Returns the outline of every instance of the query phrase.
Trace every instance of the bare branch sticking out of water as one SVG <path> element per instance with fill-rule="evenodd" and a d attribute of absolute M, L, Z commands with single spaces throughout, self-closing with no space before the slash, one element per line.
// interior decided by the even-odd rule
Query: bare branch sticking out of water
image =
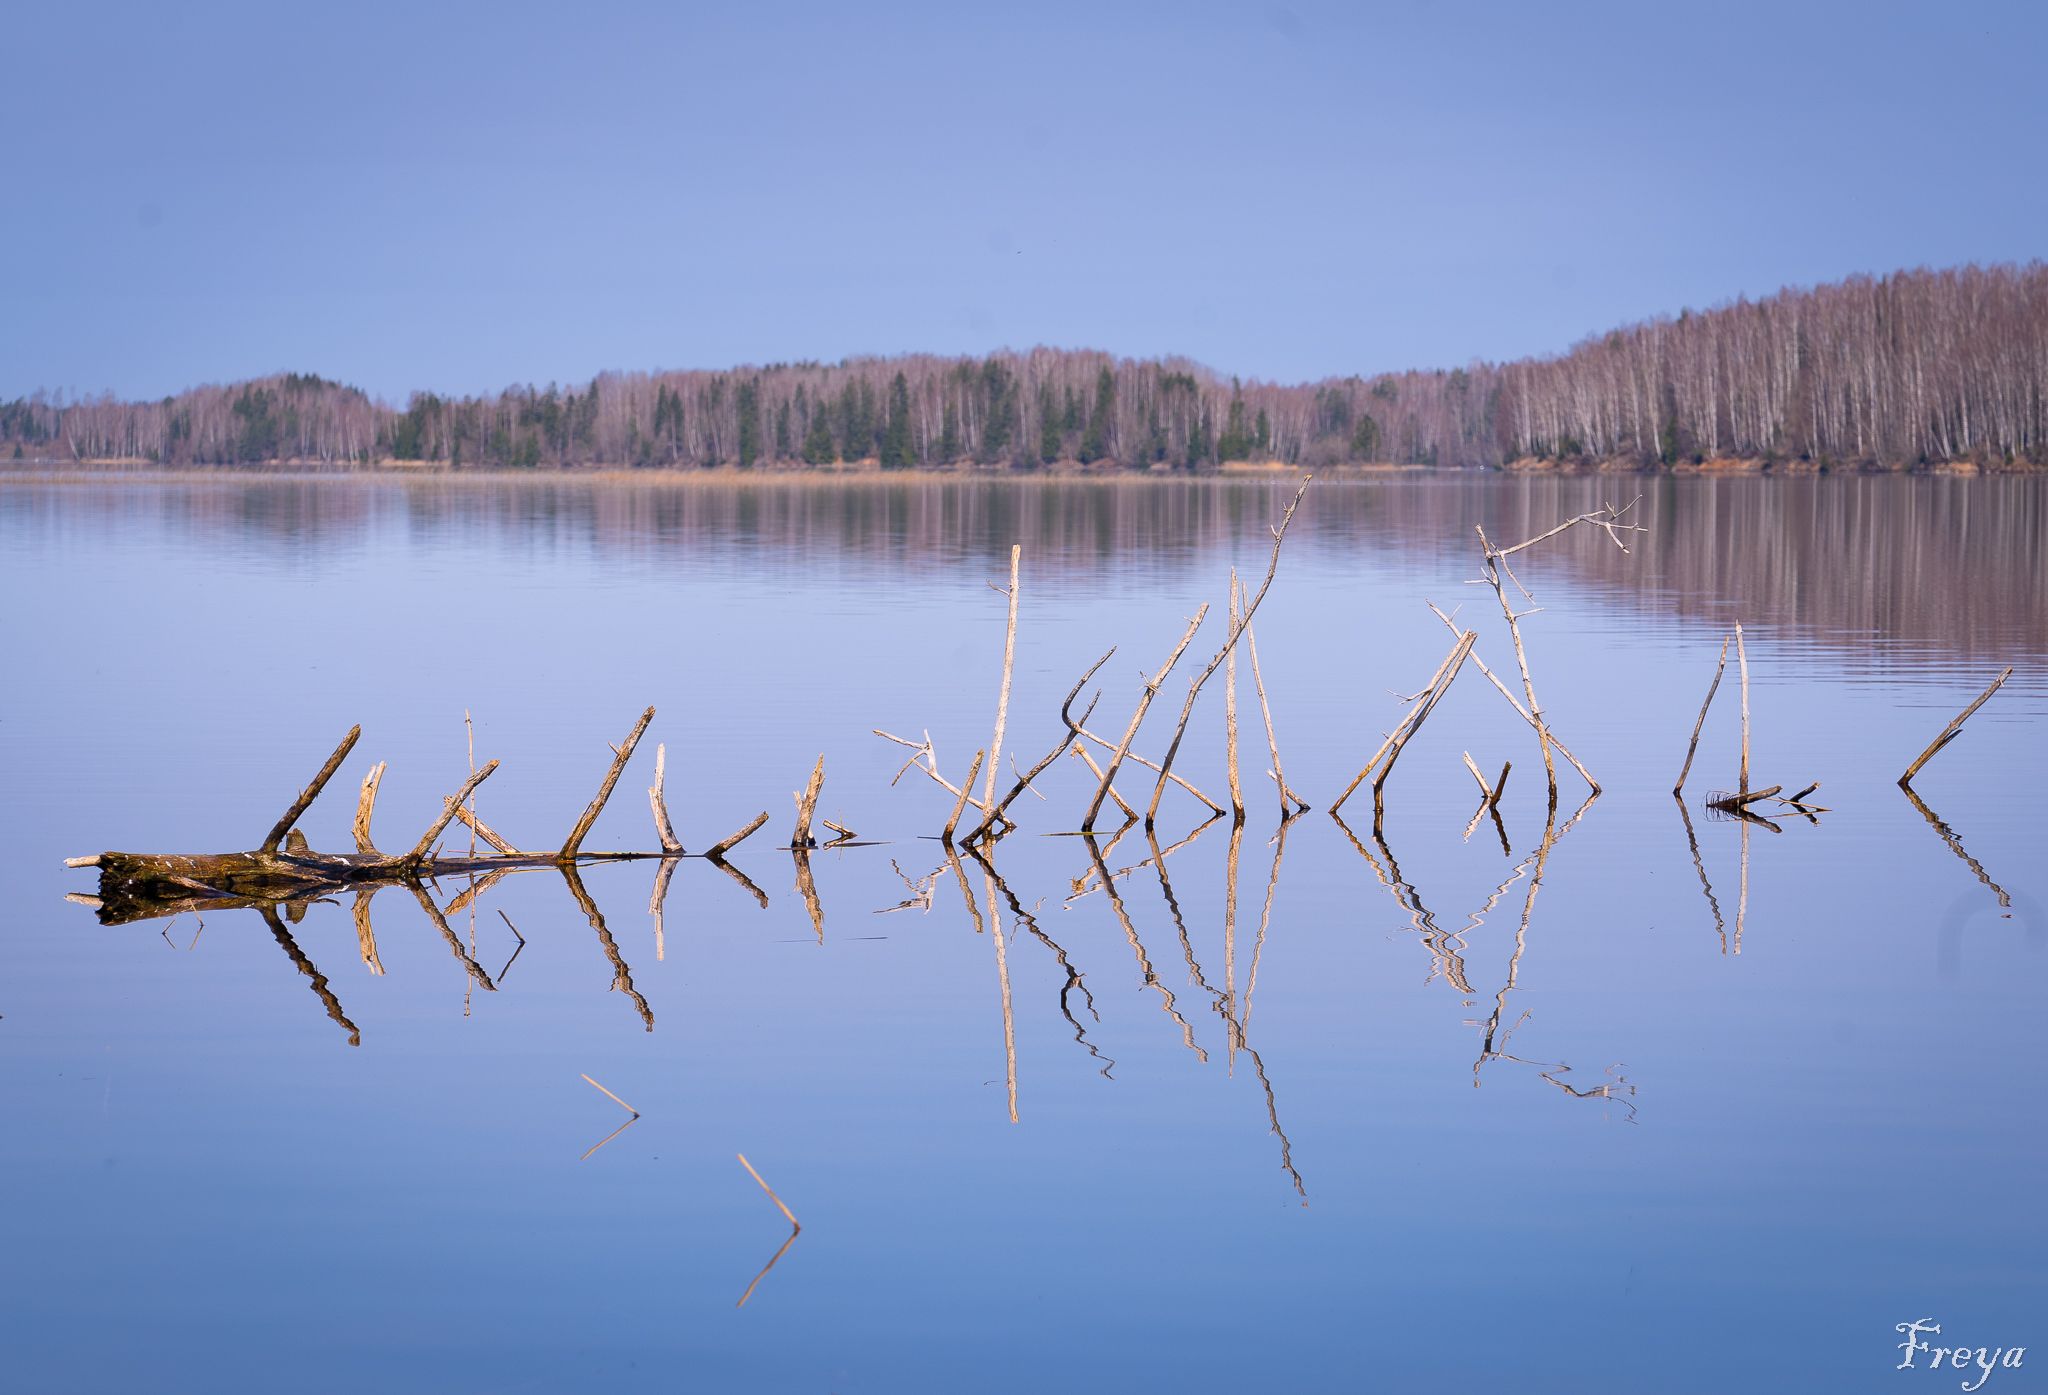
<path fill-rule="evenodd" d="M 1961 733 L 1964 724 L 2002 685 L 2012 675 L 2013 669 L 2008 666 L 1977 698 L 1946 726 L 1937 737 L 1906 770 L 1897 783 L 1902 787 L 1908 787 L 1915 775 L 1938 753 Z"/>

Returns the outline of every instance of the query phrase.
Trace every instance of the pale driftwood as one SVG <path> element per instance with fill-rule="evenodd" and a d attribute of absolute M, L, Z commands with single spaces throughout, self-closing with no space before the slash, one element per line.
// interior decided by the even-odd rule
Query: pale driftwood
<path fill-rule="evenodd" d="M 1552 749 L 1574 767 L 1591 789 L 1597 792 L 1600 787 L 1586 768 L 1554 733 L 1541 728 L 1522 703 L 1480 657 L 1475 650 L 1468 660 L 1492 685 L 1527 724 L 1546 735 Z M 1429 608 L 1454 635 L 1461 632 L 1453 619 L 1433 603 L 1427 603 Z"/>
<path fill-rule="evenodd" d="M 1700 710 L 1681 771 L 1673 788 L 1673 794 L 1680 794 L 1690 769 L 1708 711 L 1724 672 L 1728 638 L 1724 636 L 1721 646 L 1715 673 Z"/>
<path fill-rule="evenodd" d="M 791 1224 L 794 1230 L 800 1231 L 800 1223 L 789 1208 L 747 1160 L 743 1154 L 737 1154 L 738 1160 L 767 1195 L 777 1208 Z"/>
<path fill-rule="evenodd" d="M 757 831 L 769 820 L 769 814 L 765 810 L 743 827 L 716 843 L 706 850 L 703 856 L 714 861 L 722 860 L 726 853 Z"/>
<path fill-rule="evenodd" d="M 953 840 L 953 836 L 968 800 L 968 794 L 983 763 L 986 753 L 978 750 L 975 754 L 955 804 L 942 831 L 941 842 L 949 847 Z"/>
<path fill-rule="evenodd" d="M 1442 662 L 1427 687 L 1415 696 L 1409 711 L 1358 775 L 1330 807 L 1330 812 L 1336 813 L 1367 777 L 1372 777 L 1377 817 L 1381 793 L 1399 754 L 1451 686 L 1477 639 L 1477 631 L 1463 631 L 1450 653 Z"/>
<path fill-rule="evenodd" d="M 467 804 L 457 809 L 454 817 L 462 823 L 476 836 L 497 852 L 508 855 L 522 855 L 514 845 L 481 820 Z"/>
<path fill-rule="evenodd" d="M 655 709 L 651 706 L 645 710 L 624 741 L 615 751 L 615 758 L 597 794 L 576 823 L 562 847 L 559 856 L 564 861 L 574 858 L 612 792 L 638 741 L 655 715 Z"/>
<path fill-rule="evenodd" d="M 498 761 L 494 759 L 471 774 L 457 793 L 446 801 L 442 812 L 429 827 L 416 846 L 406 857 L 415 866 L 425 860 L 434 842 L 462 808 L 464 803 L 478 786 L 498 767 Z"/>
<path fill-rule="evenodd" d="M 1082 761 L 1087 767 L 1095 780 L 1100 781 L 1104 773 L 1100 765 L 1088 750 L 1085 741 L 1076 741 L 1071 748 L 1071 754 Z M 1137 816 L 1135 809 L 1131 808 L 1112 784 L 1109 789 L 1110 797 L 1128 821 L 1135 821 Z"/>
<path fill-rule="evenodd" d="M 657 836 L 665 853 L 680 854 L 685 850 L 674 832 L 665 800 L 665 743 L 659 743 L 657 749 L 654 777 L 648 792 Z"/>
<path fill-rule="evenodd" d="M 1266 688 L 1264 684 L 1253 628 L 1248 622 L 1245 626 L 1245 638 L 1269 744 L 1269 750 L 1273 765 L 1270 773 L 1275 780 L 1279 795 L 1283 825 L 1292 815 L 1289 810 L 1290 802 L 1294 807 L 1293 813 L 1306 812 L 1310 806 L 1297 795 L 1286 783 L 1277 747 L 1277 739 Z"/>
<path fill-rule="evenodd" d="M 1750 728 L 1749 683 L 1742 625 L 1738 622 L 1734 628 L 1735 641 L 1737 649 L 1740 683 L 1741 740 L 1738 794 L 1747 799 L 1749 787 Z"/>
<path fill-rule="evenodd" d="M 1242 793 L 1239 765 L 1237 713 L 1237 647 L 1234 642 L 1229 648 L 1226 664 L 1225 712 L 1226 724 L 1226 759 L 1227 779 L 1234 821 L 1241 824 L 1246 814 Z M 1240 612 L 1241 590 L 1236 570 L 1231 568 L 1228 617 L 1233 634 L 1241 630 L 1239 619 Z M 1227 972 L 1227 981 L 1234 983 Z"/>
<path fill-rule="evenodd" d="M 1908 787 L 1916 774 L 1940 751 L 1960 734 L 1964 723 L 1993 695 L 2012 674 L 2013 668 L 2007 667 L 1986 689 L 1943 729 L 1937 737 L 1908 768 L 1897 783 L 1902 787 Z"/>
<path fill-rule="evenodd" d="M 1190 643 L 1205 617 L 1209 607 L 1205 602 L 1190 622 L 1179 642 L 1158 672 L 1146 681 L 1130 722 L 1122 739 L 1115 748 L 1102 780 L 1092 798 L 1081 825 L 1083 831 L 1091 831 L 1108 789 L 1128 753 L 1152 701 Z"/>
<path fill-rule="evenodd" d="M 993 735 L 988 751 L 988 767 L 983 799 L 985 805 L 993 804 L 1005 730 L 1007 711 L 1011 690 L 1019 603 L 1021 546 L 1013 545 L 1011 552 L 1007 624 L 1002 677 Z"/>
<path fill-rule="evenodd" d="M 807 848 L 815 846 L 815 840 L 811 834 L 811 826 L 823 782 L 825 759 L 822 753 L 818 758 L 806 787 L 801 795 L 792 794 L 796 807 L 796 823 L 791 840 L 791 846 L 795 848 Z"/>
<path fill-rule="evenodd" d="M 1159 776 L 1144 816 L 1145 826 L 1149 829 L 1154 823 L 1168 777 L 1184 736 L 1201 689 L 1218 670 L 1234 650 L 1244 627 L 1248 623 L 1268 592 L 1276 574 L 1278 561 L 1286 530 L 1314 476 L 1306 476 L 1279 523 L 1270 529 L 1274 539 L 1268 569 L 1257 592 L 1246 602 L 1242 615 L 1228 624 L 1224 643 L 1206 667 L 1192 679 L 1175 731 L 1160 762 Z"/>
<path fill-rule="evenodd" d="M 1523 682 L 1529 719 L 1537 732 L 1545 766 L 1551 805 L 1556 803 L 1556 777 L 1552 753 L 1553 739 L 1534 689 L 1519 621 L 1523 616 L 1513 609 L 1501 580 L 1504 574 L 1526 597 L 1529 593 L 1514 576 L 1506 558 L 1583 523 L 1601 528 L 1624 554 L 1630 551 L 1619 535 L 1621 531 L 1645 532 L 1644 527 L 1620 522 L 1621 516 L 1634 506 L 1634 501 L 1619 510 L 1610 505 L 1600 510 L 1570 518 L 1549 531 L 1505 548 L 1495 548 L 1480 524 L 1474 526 L 1482 545 L 1486 575 L 1483 579 L 1494 590 L 1511 635 Z M 1596 794 L 1600 787 L 1581 766 L 1577 766 Z"/>
<path fill-rule="evenodd" d="M 1462 753 L 1463 763 L 1475 780 L 1480 790 L 1482 805 L 1488 800 L 1491 791 L 1491 787 L 1468 751 Z"/>
<path fill-rule="evenodd" d="M 1227 812 L 1226 807 L 1188 781 L 1179 772 L 1167 772 L 1167 779 L 1208 806 L 1212 812 L 1219 814 Z M 1108 751 L 1114 751 L 1119 744 L 1083 727 L 1078 729 L 1081 736 Z M 1125 761 L 1156 772 L 1161 771 L 1161 765 L 1134 751 L 1126 751 Z M 1136 817 L 1136 812 L 1112 791 L 1112 798 L 1119 808 Z"/>
<path fill-rule="evenodd" d="M 599 1083 L 586 1073 L 580 1073 L 582 1079 L 605 1095 L 635 1118 L 640 1117 L 640 1112 L 606 1087 Z"/>
<path fill-rule="evenodd" d="M 386 769 L 386 763 L 380 761 L 367 771 L 361 786 L 357 809 L 352 826 L 352 834 L 357 852 L 374 856 L 377 850 L 372 839 L 371 824 L 374 807 L 381 781 Z"/>
<path fill-rule="evenodd" d="M 1113 646 L 1083 673 L 1063 700 L 1060 713 L 1063 730 L 1056 745 L 1028 771 L 1022 772 L 1014 785 L 1001 801 L 991 804 L 983 821 L 967 836 L 970 843 L 988 838 L 996 821 L 1008 822 L 1004 812 L 1058 757 L 1092 714 L 1101 693 L 1095 695 L 1079 719 L 1073 717 L 1071 707 L 1079 693 L 1116 651 Z M 956 821 L 961 811 L 957 806 L 954 813 Z M 965 787 L 972 787 L 971 773 Z"/>
<path fill-rule="evenodd" d="M 1725 798 L 1710 801 L 1710 807 L 1730 812 L 1743 811 L 1747 805 L 1772 797 L 1782 789 L 1782 785 L 1773 785 L 1756 791 L 1744 791 Z"/>
<path fill-rule="evenodd" d="M 352 727 L 309 784 L 304 788 L 260 844 L 260 852 L 274 854 L 298 819 L 314 801 L 359 739 L 362 730 L 359 724 Z"/>
<path fill-rule="evenodd" d="M 914 742 L 881 729 L 871 729 L 873 734 L 912 750 L 913 754 L 898 771 L 892 782 L 892 788 L 909 769 L 916 769 L 925 774 L 947 792 L 957 797 L 961 789 L 938 773 L 935 750 L 928 731 L 922 743 Z M 970 793 L 968 803 L 986 815 L 990 807 Z M 1015 825 L 1004 816 L 1000 821 L 1012 829 Z M 918 763 L 922 756 L 924 764 Z"/>

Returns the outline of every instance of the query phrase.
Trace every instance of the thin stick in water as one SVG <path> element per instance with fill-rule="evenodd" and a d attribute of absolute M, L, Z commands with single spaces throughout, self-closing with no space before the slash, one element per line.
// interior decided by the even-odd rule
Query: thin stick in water
<path fill-rule="evenodd" d="M 2008 666 L 1978 697 L 1945 727 L 1941 733 L 1908 768 L 1898 781 L 1901 787 L 1909 786 L 1912 779 L 1932 758 L 1960 733 L 1963 725 L 2002 685 L 2012 675 L 2013 669 Z"/>
<path fill-rule="evenodd" d="M 1700 710 L 1681 771 L 1673 788 L 1673 794 L 1680 794 L 1694 758 L 1706 716 L 1724 672 L 1728 638 L 1724 636 L 1722 642 L 1714 676 Z"/>
<path fill-rule="evenodd" d="M 640 1112 L 606 1087 L 596 1081 L 586 1073 L 582 1073 L 581 1078 L 626 1110 L 636 1118 L 640 1116 Z"/>
<path fill-rule="evenodd" d="M 1011 691 L 1019 602 L 1021 545 L 1013 545 L 1011 552 L 1007 626 L 1001 686 L 992 740 L 988 749 L 988 767 L 983 799 L 985 805 L 993 805 L 1005 730 L 1007 709 Z M 967 783 L 971 787 L 971 774 Z"/>

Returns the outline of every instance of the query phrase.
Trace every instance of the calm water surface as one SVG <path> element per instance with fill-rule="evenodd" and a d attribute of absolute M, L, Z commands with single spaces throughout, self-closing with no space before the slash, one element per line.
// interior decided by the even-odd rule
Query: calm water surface
<path fill-rule="evenodd" d="M 949 779 L 989 740 L 1001 660 L 1008 547 L 1025 548 L 1017 675 L 1005 749 L 1028 763 L 1054 743 L 1059 697 L 1113 643 L 1095 727 L 1115 731 L 1197 605 L 1213 606 L 1188 662 L 1213 654 L 1230 567 L 1262 573 L 1281 482 L 690 484 L 352 480 L 0 482 L 2 931 L 0 935 L 0 1385 L 21 1390 L 1001 1390 L 1498 1388 L 1525 1391 L 1952 1390 L 1964 1375 L 1898 1372 L 1895 1323 L 1932 1316 L 1956 1342 L 2039 1348 L 1987 1389 L 2048 1389 L 2048 1280 L 2039 987 L 2048 956 L 2039 794 L 2048 778 L 2048 487 L 2032 479 L 1677 480 L 1645 484 L 1634 554 L 1577 534 L 1517 559 L 1542 613 L 1525 622 L 1533 673 L 1556 730 L 1607 787 L 1594 804 L 1565 770 L 1548 854 L 1541 763 L 1529 729 L 1468 669 L 1396 768 L 1378 838 L 1367 802 L 1325 813 L 1450 643 L 1424 602 L 1462 608 L 1497 670 L 1514 663 L 1489 593 L 1476 587 L 1475 522 L 1504 542 L 1638 488 L 1633 480 L 1408 477 L 1312 487 L 1256 630 L 1287 778 L 1316 807 L 1281 836 L 1251 675 L 1241 675 L 1249 820 L 1241 834 L 1169 792 L 1155 849 L 1137 828 L 1100 850 L 1112 896 L 1074 829 L 1092 781 L 1063 758 L 986 865 L 951 865 L 933 835 L 953 802 L 870 729 L 931 737 Z M 473 716 L 483 818 L 524 846 L 560 841 L 637 713 L 660 710 L 591 846 L 652 847 L 645 788 L 659 740 L 680 836 L 698 849 L 766 808 L 774 821 L 732 858 L 768 901 L 701 860 L 677 867 L 656 933 L 652 862 L 586 869 L 611 950 L 554 872 L 513 875 L 447 918 L 454 946 L 402 887 L 375 896 L 367 945 L 346 903 L 316 903 L 278 939 L 251 910 L 102 927 L 61 859 L 98 850 L 217 851 L 252 846 L 350 723 L 364 741 L 304 825 L 315 846 L 345 848 L 355 782 L 387 760 L 377 830 L 406 846 L 469 770 L 463 714 Z M 1668 792 L 1726 627 L 1749 635 L 1756 783 L 1821 784 L 1822 816 L 1745 829 L 1702 808 L 1738 761 L 1732 659 L 1682 811 Z M 816 856 L 817 929 L 786 851 L 792 793 L 824 754 L 822 813 L 873 844 Z M 1898 771 L 2004 665 L 2015 676 L 1904 797 Z M 1224 786 L 1219 676 L 1181 760 L 1197 786 Z M 1501 821 L 1475 827 L 1465 751 L 1488 773 L 1513 760 Z M 1138 744 L 1156 756 L 1184 689 L 1173 679 Z M 790 1228 L 734 1156 L 743 1152 L 803 1222 Z"/>

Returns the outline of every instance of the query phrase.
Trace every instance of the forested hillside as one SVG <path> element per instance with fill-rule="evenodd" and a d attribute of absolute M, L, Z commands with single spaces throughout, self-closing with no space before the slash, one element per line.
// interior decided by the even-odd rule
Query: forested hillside
<path fill-rule="evenodd" d="M 30 397 L 0 403 L 0 454 L 18 460 L 124 460 L 207 465 L 429 461 L 455 467 L 814 465 L 867 461 L 885 468 L 1076 463 L 1190 469 L 1243 459 L 1320 466 L 1352 461 L 1486 467 L 1529 457 L 1674 465 L 1719 457 L 1901 467 L 1968 459 L 1989 463 L 2048 460 L 2048 271 L 2041 263 L 1864 277 L 1616 329 L 1552 358 L 1281 385 L 1227 379 L 1187 361 L 1118 359 L 1103 352 L 1043 349 L 968 359 L 918 355 L 706 371 L 602 374 L 588 384 L 457 398 L 420 392 L 401 410 L 318 376 L 295 374 L 192 390 L 155 402 Z"/>

